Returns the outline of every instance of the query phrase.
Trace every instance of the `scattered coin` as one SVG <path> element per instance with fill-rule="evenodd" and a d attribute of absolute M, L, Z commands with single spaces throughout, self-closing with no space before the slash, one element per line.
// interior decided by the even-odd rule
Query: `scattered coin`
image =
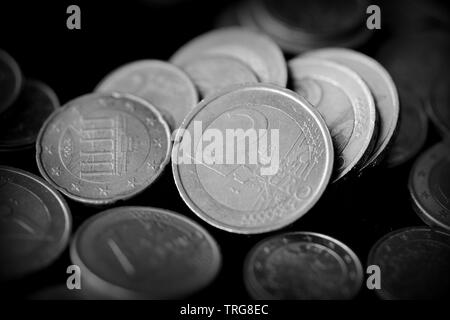
<path fill-rule="evenodd" d="M 275 86 L 258 84 L 237 86 L 205 99 L 188 115 L 175 139 L 172 157 L 172 168 L 177 187 L 186 204 L 202 219 L 214 226 L 230 232 L 250 234 L 276 230 L 293 222 L 305 214 L 320 198 L 330 179 L 334 159 L 331 137 L 324 121 L 317 111 L 305 100 L 292 91 Z M 236 143 L 226 140 L 221 148 L 226 148 L 226 159 L 208 162 L 196 158 L 190 163 L 180 161 L 187 149 L 188 137 L 201 136 L 210 130 L 216 132 L 220 132 L 226 137 L 226 130 L 256 131 L 266 133 L 266 139 L 248 139 L 248 148 L 243 150 L 238 147 L 238 143 L 247 145 L 244 138 Z M 192 149 L 194 154 L 205 154 L 208 145 L 195 141 Z M 241 162 L 236 161 L 235 154 L 245 154 L 245 161 Z M 250 162 L 251 153 L 260 155 L 258 161 Z M 203 124 L 202 131 L 198 132 L 198 122 Z M 278 133 L 279 141 L 275 140 L 274 133 Z M 272 167 L 273 171 L 262 173 Z"/>
<path fill-rule="evenodd" d="M 339 1 L 331 3 L 327 1 L 301 1 L 293 0 L 271 1 L 259 1 L 253 0 L 236 9 L 238 21 L 241 25 L 266 34 L 272 38 L 284 50 L 291 53 L 300 53 L 310 49 L 335 46 L 344 47 L 356 47 L 365 42 L 371 34 L 365 24 L 365 12 L 367 5 L 365 1 Z"/>
<path fill-rule="evenodd" d="M 42 125 L 50 114 L 59 107 L 59 101 L 53 90 L 42 82 L 33 80 L 26 80 L 19 96 L 12 107 L 0 115 L 0 150 L 15 150 L 33 146 L 36 141 L 36 138 Z"/>
<path fill-rule="evenodd" d="M 185 73 L 175 66 L 166 62 L 157 60 L 142 60 L 127 64 L 115 70 L 105 77 L 97 87 L 95 91 L 100 92 L 118 92 L 134 94 L 146 100 L 156 107 L 162 114 L 172 129 L 177 129 L 188 112 L 195 107 L 198 101 L 197 92 L 193 84 Z"/>
<path fill-rule="evenodd" d="M 247 256 L 244 266 L 244 279 L 247 290 L 253 299 L 299 299 L 303 300 L 320 299 L 351 299 L 357 294 L 362 284 L 363 273 L 361 264 L 358 258 L 352 250 L 342 243 L 328 236 L 316 233 L 304 232 L 293 232 L 274 236 L 258 243 Z"/>
<path fill-rule="evenodd" d="M 401 103 L 398 132 L 394 138 L 392 145 L 387 154 L 385 160 L 388 167 L 394 167 L 405 163 L 415 157 L 424 145 L 427 136 L 428 126 L 428 121 L 426 115 L 422 109 L 419 99 L 412 94 L 401 93 L 404 90 L 400 90 L 400 103 Z"/>
<path fill-rule="evenodd" d="M 21 88 L 22 82 L 22 77 L 20 69 L 18 65 L 14 59 L 10 55 L 4 51 L 0 49 L 0 113 L 4 111 L 10 107 L 15 100 L 19 94 Z"/>
<path fill-rule="evenodd" d="M 368 265 L 378 265 L 381 272 L 381 289 L 374 291 L 383 299 L 424 299 L 449 297 L 450 283 L 450 234 L 424 227 L 410 227 L 389 233 L 379 240 L 371 249 L 368 260 Z"/>
<path fill-rule="evenodd" d="M 179 49 L 169 60 L 176 65 L 181 65 L 185 62 L 193 59 L 202 54 L 214 55 L 212 54 L 231 56 L 243 62 L 251 68 L 261 82 L 274 84 L 285 87 L 287 80 L 286 62 L 280 48 L 269 38 L 265 35 L 242 28 L 236 27 L 231 27 L 214 30 L 198 37 L 192 40 Z"/>
<path fill-rule="evenodd" d="M 369 88 L 374 98 L 376 109 L 380 119 L 378 136 L 376 144 L 370 157 L 363 166 L 362 170 L 370 166 L 375 166 L 382 160 L 396 130 L 399 114 L 399 100 L 396 86 L 387 71 L 376 61 L 368 56 L 350 49 L 338 48 L 331 48 L 307 52 L 306 57 L 316 57 L 334 61 L 350 68 L 357 73 L 362 78 Z"/>
<path fill-rule="evenodd" d="M 48 266 L 62 253 L 68 243 L 71 227 L 71 215 L 68 207 L 63 197 L 46 182 L 39 178 L 25 171 L 4 166 L 0 166 L 0 257 L 1 261 L 0 274 L 0 281 L 17 279 Z"/>
<path fill-rule="evenodd" d="M 424 222 L 431 226 L 435 226 L 443 228 L 450 232 L 450 146 L 443 143 L 439 143 L 423 154 L 416 162 L 410 174 L 409 189 L 415 211 Z"/>
<path fill-rule="evenodd" d="M 249 67 L 237 59 L 226 56 L 212 55 L 211 56 L 205 55 L 189 61 L 183 62 L 180 66 L 188 75 L 192 79 L 202 98 L 217 92 L 231 85 L 238 84 L 254 83 L 258 82 L 257 77 Z"/>
<path fill-rule="evenodd" d="M 325 119 L 333 139 L 334 148 L 336 159 L 333 180 L 336 181 L 342 178 L 353 170 L 357 170 L 363 165 L 370 154 L 376 141 L 377 126 L 375 104 L 369 89 L 362 79 L 352 70 L 339 64 L 323 59 L 311 58 L 300 56 L 289 61 L 288 65 L 293 78 L 293 86 L 295 91 L 306 98 L 320 113 Z"/>
<path fill-rule="evenodd" d="M 74 264 L 80 265 L 83 283 L 91 289 L 103 294 L 104 297 L 123 299 L 143 298 L 158 299 L 178 298 L 194 292 L 204 287 L 214 279 L 221 265 L 221 258 L 219 248 L 214 239 L 200 226 L 189 219 L 166 210 L 147 207 L 118 207 L 98 214 L 85 221 L 78 230 L 71 244 L 71 258 Z"/>
<path fill-rule="evenodd" d="M 97 93 L 83 96 L 70 101 L 62 108 L 54 112 L 42 127 L 36 143 L 36 158 L 39 169 L 44 178 L 60 191 L 71 199 L 89 204 L 106 204 L 129 198 L 147 188 L 160 174 L 169 160 L 171 144 L 169 127 L 156 108 L 143 99 L 128 94 L 112 93 Z"/>

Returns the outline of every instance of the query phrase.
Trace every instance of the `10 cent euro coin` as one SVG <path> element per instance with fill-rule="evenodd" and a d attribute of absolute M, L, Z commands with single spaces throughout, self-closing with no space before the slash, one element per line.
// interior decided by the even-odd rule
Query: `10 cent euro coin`
<path fill-rule="evenodd" d="M 74 99 L 52 114 L 41 129 L 36 144 L 36 160 L 42 176 L 60 191 L 71 199 L 93 205 L 106 204 L 129 198 L 145 189 L 158 177 L 169 160 L 171 143 L 169 127 L 156 108 L 144 100 L 131 95 L 115 93 L 109 94 L 96 93 L 87 95 Z"/>
<path fill-rule="evenodd" d="M 234 86 L 204 100 L 187 116 L 175 138 L 172 160 L 173 175 L 180 194 L 189 207 L 201 218 L 214 226 L 230 232 L 249 234 L 266 232 L 284 227 L 301 217 L 319 200 L 329 181 L 333 165 L 333 151 L 331 137 L 324 121 L 317 111 L 304 99 L 292 91 L 275 86 L 258 84 Z"/>

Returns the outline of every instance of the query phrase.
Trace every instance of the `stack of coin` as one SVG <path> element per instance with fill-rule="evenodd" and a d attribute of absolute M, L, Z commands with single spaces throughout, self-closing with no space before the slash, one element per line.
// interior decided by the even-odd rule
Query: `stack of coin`
<path fill-rule="evenodd" d="M 40 81 L 28 79 L 23 80 L 23 76 L 17 62 L 8 54 L 0 49 L 0 151 L 17 151 L 33 147 L 40 128 L 49 115 L 59 107 L 59 101 L 56 95 L 50 87 Z"/>
<path fill-rule="evenodd" d="M 366 9 L 369 3 L 364 0 L 340 1 L 284 0 L 280 1 L 268 0 L 249 0 L 244 3 L 230 9 L 219 21 L 220 25 L 238 24 L 251 29 L 259 31 L 271 37 L 287 53 L 300 53 L 308 50 L 333 46 L 357 48 L 367 41 L 372 32 L 366 27 Z"/>

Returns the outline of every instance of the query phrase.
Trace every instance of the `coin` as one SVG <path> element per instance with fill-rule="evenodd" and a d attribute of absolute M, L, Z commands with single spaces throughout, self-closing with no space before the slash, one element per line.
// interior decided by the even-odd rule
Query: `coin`
<path fill-rule="evenodd" d="M 255 299 L 296 299 L 300 300 L 323 299 L 351 299 L 357 294 L 362 284 L 362 267 L 358 258 L 352 250 L 337 240 L 322 234 L 307 232 L 293 232 L 278 235 L 262 240 L 249 253 L 244 264 L 244 280 L 248 293 Z"/>
<path fill-rule="evenodd" d="M 0 269 L 0 281 L 16 279 L 46 267 L 58 258 L 68 243 L 71 227 L 71 215 L 68 207 L 63 197 L 46 182 L 39 178 L 25 171 L 4 166 L 0 166 L 0 257 L 2 262 Z"/>
<path fill-rule="evenodd" d="M 448 57 L 450 53 L 450 37 L 448 33 L 435 31 L 417 33 L 413 35 L 393 38 L 382 46 L 377 55 L 377 59 L 388 71 L 392 77 L 397 87 L 401 86 L 405 88 L 407 92 L 417 94 L 421 100 L 425 100 L 429 98 L 430 92 L 437 78 L 449 68 Z"/>
<path fill-rule="evenodd" d="M 179 49 L 169 60 L 176 65 L 180 65 L 186 61 L 191 60 L 201 54 L 206 54 L 210 55 L 214 54 L 230 56 L 240 60 L 251 68 L 261 82 L 275 84 L 285 87 L 287 80 L 286 62 L 280 49 L 271 39 L 264 35 L 244 28 L 234 27 L 217 29 L 202 35 L 192 40 Z"/>
<path fill-rule="evenodd" d="M 30 147 L 34 145 L 37 136 L 42 125 L 50 114 L 59 107 L 59 101 L 53 90 L 45 84 L 39 81 L 33 80 L 26 80 L 24 84 L 21 92 L 18 98 L 12 107 L 0 115 L 0 150 L 15 150 Z"/>
<path fill-rule="evenodd" d="M 376 109 L 380 119 L 378 138 L 371 155 L 361 169 L 362 170 L 370 166 L 375 166 L 382 160 L 396 130 L 399 114 L 399 100 L 397 90 L 394 83 L 387 71 L 376 61 L 368 56 L 350 49 L 338 48 L 329 48 L 308 52 L 306 56 L 326 59 L 331 60 L 344 65 L 350 68 L 354 71 L 362 78 L 369 88 L 374 98 Z"/>
<path fill-rule="evenodd" d="M 0 49 L 0 113 L 4 111 L 10 107 L 15 100 L 19 94 L 22 83 L 22 77 L 20 69 L 18 65 L 14 59 L 10 55 L 4 51 Z"/>
<path fill-rule="evenodd" d="M 410 195 L 413 203 L 413 207 L 418 215 L 426 224 L 443 228 L 450 232 L 450 147 L 443 143 L 439 143 L 424 153 L 416 162 L 410 173 L 409 186 Z"/>
<path fill-rule="evenodd" d="M 399 90 L 401 107 L 400 109 L 399 126 L 397 134 L 394 138 L 391 148 L 388 151 L 385 160 L 387 167 L 394 167 L 405 163 L 417 155 L 423 146 L 427 137 L 428 125 L 428 120 L 422 108 L 419 100 L 408 92 L 403 93 L 403 89 Z"/>
<path fill-rule="evenodd" d="M 448 297 L 450 285 L 450 234 L 424 227 L 410 227 L 391 232 L 379 240 L 371 249 L 368 260 L 368 265 L 377 265 L 381 272 L 381 288 L 374 291 L 383 299 L 424 299 Z"/>
<path fill-rule="evenodd" d="M 139 298 L 159 299 L 178 298 L 192 293 L 204 287 L 212 281 L 220 268 L 221 260 L 219 248 L 215 241 L 203 228 L 186 217 L 161 209 L 146 207 L 117 207 L 93 216 L 79 228 L 71 244 L 70 254 L 73 263 L 80 266 L 83 284 L 109 298 L 128 299 Z"/>
<path fill-rule="evenodd" d="M 172 129 L 178 128 L 187 113 L 196 106 L 198 99 L 197 92 L 193 84 L 185 73 L 175 66 L 166 62 L 157 60 L 142 60 L 129 63 L 113 71 L 102 80 L 95 90 L 98 92 L 118 92 L 134 94 L 146 100 L 156 107 L 162 114 Z"/>
<path fill-rule="evenodd" d="M 450 90 L 449 92 L 450 85 L 450 78 L 448 73 L 444 73 L 440 78 L 438 78 L 431 92 L 430 97 L 426 102 L 426 109 L 429 116 L 435 126 L 443 137 L 450 137 Z"/>
<path fill-rule="evenodd" d="M 221 90 L 231 85 L 236 84 L 255 83 L 259 81 L 256 76 L 249 67 L 240 61 L 231 57 L 215 55 L 200 56 L 192 60 L 183 62 L 180 66 L 188 75 L 191 78 L 199 92 L 200 96 L 203 98 Z"/>
<path fill-rule="evenodd" d="M 39 134 L 36 144 L 36 158 L 39 170 L 43 177 L 65 195 L 74 200 L 94 205 L 107 204 L 126 199 L 144 190 L 159 176 L 169 160 L 171 145 L 169 127 L 156 108 L 143 99 L 128 94 L 112 93 L 96 93 L 82 96 L 69 102 L 62 108 L 54 112 L 44 124 Z"/>
<path fill-rule="evenodd" d="M 369 89 L 362 79 L 352 70 L 337 63 L 326 60 L 299 56 L 289 61 L 288 64 L 293 80 L 294 91 L 305 97 L 311 104 L 315 106 L 325 120 L 332 136 L 336 158 L 333 180 L 336 181 L 342 178 L 353 170 L 357 170 L 364 164 L 370 153 L 376 140 L 376 113 L 374 101 Z"/>
<path fill-rule="evenodd" d="M 184 201 L 198 216 L 215 227 L 231 232 L 248 234 L 267 232 L 281 228 L 293 222 L 305 214 L 320 198 L 330 179 L 334 158 L 331 138 L 325 123 L 319 114 L 306 100 L 289 90 L 265 84 L 235 86 L 205 99 L 189 114 L 175 138 L 172 156 L 172 166 L 175 182 Z M 220 146 L 215 150 L 211 150 L 211 144 L 207 144 L 208 138 L 213 133 Z M 206 157 L 210 150 L 213 158 Z M 238 160 L 240 154 L 244 159 Z M 199 158 L 199 154 L 205 157 Z"/>

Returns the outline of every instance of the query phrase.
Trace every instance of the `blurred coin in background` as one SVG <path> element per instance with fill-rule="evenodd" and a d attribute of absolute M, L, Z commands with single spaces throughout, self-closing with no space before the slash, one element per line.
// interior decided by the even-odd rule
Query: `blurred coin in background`
<path fill-rule="evenodd" d="M 400 99 L 400 108 L 399 127 L 390 149 L 389 149 L 385 159 L 386 165 L 389 167 L 395 167 L 404 163 L 415 157 L 424 145 L 427 136 L 428 126 L 428 120 L 424 111 L 421 105 L 421 101 L 413 92 L 409 92 L 399 87 Z"/>
<path fill-rule="evenodd" d="M 366 15 L 365 11 L 368 5 L 365 0 L 339 1 L 286 0 L 278 1 L 267 0 L 263 1 L 250 0 L 235 9 L 238 21 L 241 25 L 266 34 L 279 44 L 284 51 L 291 53 L 300 53 L 311 49 L 334 46 L 347 47 L 357 47 L 366 41 L 371 34 L 366 25 Z"/>
<path fill-rule="evenodd" d="M 284 87 L 286 86 L 287 78 L 286 62 L 280 48 L 268 37 L 262 34 L 242 28 L 234 27 L 213 30 L 195 38 L 183 46 L 171 57 L 170 61 L 178 66 L 201 55 L 222 55 L 234 57 L 249 66 L 261 82 L 275 84 Z"/>
<path fill-rule="evenodd" d="M 95 90 L 98 92 L 115 92 L 129 93 L 140 97 L 146 100 L 156 107 L 160 111 L 172 130 L 178 128 L 187 113 L 196 106 L 198 99 L 197 91 L 192 83 L 185 73 L 175 66 L 166 62 L 157 60 L 142 60 L 129 63 L 113 71 L 102 80 Z"/>
<path fill-rule="evenodd" d="M 440 143 L 434 146 L 418 158 L 410 173 L 409 188 L 411 198 L 414 210 L 425 223 L 433 227 L 439 227 L 450 231 L 450 145 L 448 143 Z"/>
<path fill-rule="evenodd" d="M 379 129 L 377 141 L 373 151 L 370 157 L 363 166 L 362 169 L 377 165 L 383 158 L 387 149 L 391 143 L 396 129 L 399 116 L 399 100 L 396 86 L 387 71 L 376 61 L 368 56 L 350 49 L 338 48 L 331 48 L 312 51 L 305 54 L 304 56 L 321 58 L 331 60 L 344 65 L 350 68 L 357 73 L 362 78 L 369 88 L 373 96 L 377 112 L 379 116 Z"/>
<path fill-rule="evenodd" d="M 117 93 L 96 93 L 82 96 L 71 101 L 51 115 L 40 131 L 36 144 L 36 158 L 39 170 L 43 177 L 64 194 L 74 200 L 94 205 L 107 204 L 132 197 L 146 188 L 159 176 L 169 160 L 171 144 L 169 127 L 157 109 L 146 101 L 133 95 Z"/>
<path fill-rule="evenodd" d="M 98 214 L 85 221 L 78 230 L 71 244 L 70 254 L 73 263 L 81 267 L 82 284 L 103 298 L 124 299 L 170 299 L 183 297 L 202 289 L 214 279 L 221 265 L 221 256 L 217 243 L 200 225 L 183 216 L 161 209 L 146 207 L 118 207 Z"/>
<path fill-rule="evenodd" d="M 353 251 L 341 242 L 328 236 L 316 233 L 304 232 L 293 232 L 274 236 L 258 243 L 247 256 L 244 266 L 244 281 L 249 294 L 253 299 L 288 299 L 311 300 L 316 299 L 331 300 L 351 299 L 359 292 L 363 279 L 363 273 L 360 261 Z"/>
<path fill-rule="evenodd" d="M 4 111 L 9 108 L 18 96 L 22 85 L 22 75 L 19 67 L 17 63 L 9 54 L 4 51 L 0 49 L 0 114 Z"/>
<path fill-rule="evenodd" d="M 183 62 L 180 66 L 188 75 L 194 83 L 199 92 L 201 98 L 207 97 L 207 96 L 218 92 L 231 85 L 239 84 L 254 83 L 258 82 L 257 77 L 249 67 L 239 60 L 228 56 L 212 55 L 201 55 L 194 59 Z"/>
<path fill-rule="evenodd" d="M 0 271 L 0 281 L 16 279 L 47 267 L 58 258 L 68 244 L 72 221 L 69 209 L 63 197 L 46 182 L 40 178 L 22 170 L 0 166 L 0 258 L 1 262 Z"/>
<path fill-rule="evenodd" d="M 398 299 L 402 300 L 417 299 L 432 299 L 448 297 L 450 293 L 450 234 L 424 227 L 410 227 L 391 232 L 380 239 L 371 249 L 368 260 L 368 265 L 377 265 L 381 272 L 381 289 L 375 291 L 381 299 Z"/>
<path fill-rule="evenodd" d="M 172 156 L 172 166 L 174 178 L 178 189 L 184 201 L 198 216 L 215 227 L 231 232 L 249 234 L 266 232 L 282 228 L 303 216 L 318 201 L 328 184 L 332 171 L 334 155 L 330 134 L 322 117 L 306 100 L 289 90 L 266 84 L 237 85 L 203 100 L 188 116 L 183 123 L 182 129 L 175 138 Z M 220 132 L 224 138 L 220 148 L 225 150 L 222 154 L 222 158 L 215 158 L 219 151 L 215 152 L 214 158 L 208 159 L 209 143 L 190 137 L 206 135 L 213 132 Z M 185 153 L 188 148 L 193 155 L 189 163 L 185 161 Z M 245 132 L 247 136 L 237 135 L 238 131 Z M 237 160 L 239 155 L 245 157 L 244 161 Z M 251 162 L 251 154 L 258 155 Z M 202 131 L 198 132 L 199 122 Z M 232 130 L 233 135 L 226 132 Z"/>
<path fill-rule="evenodd" d="M 306 98 L 318 110 L 325 120 L 332 136 L 336 160 L 333 177 L 333 181 L 337 181 L 353 170 L 358 170 L 370 155 L 376 142 L 377 130 L 376 112 L 375 105 L 371 92 L 367 86 L 357 73 L 346 67 L 337 63 L 323 59 L 299 56 L 289 61 L 288 65 L 293 81 L 293 86 L 295 91 Z"/>
<path fill-rule="evenodd" d="M 441 77 L 437 78 L 431 91 L 429 99 L 425 102 L 426 106 L 426 110 L 430 118 L 435 126 L 443 137 L 450 137 L 450 75 L 446 71 Z"/>
<path fill-rule="evenodd" d="M 12 107 L 0 115 L 0 150 L 5 151 L 9 151 L 21 149 L 34 146 L 39 130 L 50 114 L 60 106 L 58 98 L 52 89 L 42 82 L 28 79 L 25 82 L 18 98 Z"/>

